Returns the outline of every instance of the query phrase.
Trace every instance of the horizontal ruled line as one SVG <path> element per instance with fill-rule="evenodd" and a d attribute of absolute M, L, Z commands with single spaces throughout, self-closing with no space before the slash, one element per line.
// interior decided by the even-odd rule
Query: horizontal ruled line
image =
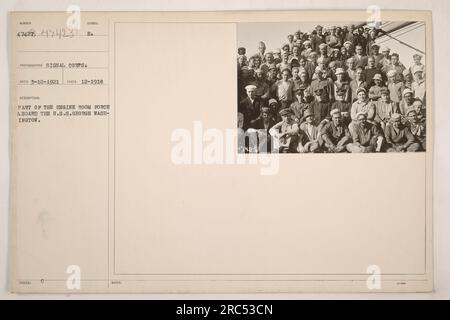
<path fill-rule="evenodd" d="M 81 52 L 101 52 L 105 53 L 110 52 L 107 50 L 18 50 L 17 52 L 21 53 L 30 52 L 36 52 L 49 53 L 53 52 L 60 53 L 68 52 L 69 53 L 76 52 L 74 53 Z"/>

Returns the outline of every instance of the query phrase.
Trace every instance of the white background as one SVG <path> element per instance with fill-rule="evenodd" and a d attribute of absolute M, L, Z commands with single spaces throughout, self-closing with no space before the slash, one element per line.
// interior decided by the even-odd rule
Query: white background
<path fill-rule="evenodd" d="M 137 0 L 133 1 L 121 0 L 100 1 L 88 0 L 69 1 L 63 0 L 3 0 L 0 5 L 0 48 L 0 86 L 1 90 L 0 101 L 0 150 L 1 154 L 0 169 L 0 299 L 32 299 L 55 298 L 80 299 L 85 298 L 94 299 L 98 298 L 109 299 L 125 298 L 144 299 L 251 299 L 329 299 L 333 298 L 344 299 L 450 299 L 450 195 L 450 150 L 448 142 L 450 138 L 450 109 L 449 105 L 450 97 L 448 86 L 450 82 L 448 54 L 449 49 L 448 32 L 450 28 L 450 2 L 446 0 L 385 0 L 371 1 L 361 0 L 357 1 L 343 0 L 267 0 L 263 1 L 249 0 L 198 0 L 194 1 L 172 0 Z M 433 10 L 433 19 L 434 103 L 434 127 L 435 131 L 434 162 L 434 200 L 433 204 L 434 230 L 435 292 L 428 294 L 298 294 L 218 295 L 163 295 L 159 294 L 127 295 L 10 295 L 7 290 L 8 260 L 9 155 L 9 88 L 8 77 L 9 73 L 8 62 L 8 11 L 29 11 L 33 10 L 58 11 L 66 11 L 67 6 L 77 4 L 84 11 L 195 11 L 236 10 L 261 10 L 352 9 L 364 10 L 371 5 L 377 5 L 382 9 Z"/>

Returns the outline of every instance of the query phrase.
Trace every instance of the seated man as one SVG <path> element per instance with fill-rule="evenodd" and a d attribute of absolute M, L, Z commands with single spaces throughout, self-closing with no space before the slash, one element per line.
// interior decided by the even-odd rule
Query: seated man
<path fill-rule="evenodd" d="M 350 112 L 351 117 L 352 121 L 349 125 L 350 132 L 353 137 L 353 132 L 357 126 L 357 115 L 360 113 L 365 113 L 366 117 L 366 121 L 371 122 L 369 123 L 374 123 L 374 119 L 376 114 L 376 110 L 374 102 L 370 101 L 367 97 L 367 91 L 363 88 L 359 88 L 357 91 L 357 99 L 352 105 Z"/>
<path fill-rule="evenodd" d="M 383 141 L 384 139 L 381 131 L 379 130 L 377 125 L 367 121 L 367 116 L 365 112 L 359 112 L 356 116 L 356 124 L 353 131 L 351 132 L 352 136 L 353 142 L 347 145 L 347 151 L 354 153 L 361 153 L 380 152 L 382 147 Z"/>
<path fill-rule="evenodd" d="M 407 126 L 403 125 L 401 121 L 401 116 L 398 112 L 391 115 L 391 123 L 386 126 L 385 131 L 386 142 L 388 143 L 388 152 L 417 152 L 420 148 L 420 144 L 416 142 L 415 138 Z"/>
<path fill-rule="evenodd" d="M 399 109 L 397 104 L 390 100 L 390 92 L 388 88 L 382 88 L 380 92 L 381 96 L 380 100 L 375 102 L 376 113 L 375 118 L 375 122 L 379 124 L 382 130 L 384 130 L 391 117 L 391 115 L 395 113 L 399 113 Z"/>
<path fill-rule="evenodd" d="M 405 124 L 409 129 L 412 134 L 415 138 L 420 144 L 421 146 L 421 150 L 425 151 L 426 149 L 426 123 L 425 119 L 421 120 L 418 116 L 417 110 L 413 107 L 411 107 L 406 111 L 407 121 Z"/>
<path fill-rule="evenodd" d="M 314 114 L 311 110 L 306 110 L 303 117 L 304 121 L 300 126 L 300 134 L 299 132 L 300 139 L 298 145 L 298 152 L 303 153 L 313 153 L 320 152 L 322 141 L 320 135 L 321 125 L 317 126 L 316 125 Z"/>
<path fill-rule="evenodd" d="M 268 106 L 263 106 L 261 109 L 261 115 L 256 119 L 251 121 L 249 127 L 248 131 L 250 132 L 255 131 L 257 135 L 257 148 L 252 148 L 253 152 L 257 149 L 257 152 L 261 152 L 265 153 L 267 152 L 271 153 L 271 141 L 269 133 L 270 128 L 272 128 L 276 123 L 275 119 L 271 118 L 270 109 Z"/>
<path fill-rule="evenodd" d="M 327 123 L 322 129 L 321 133 L 325 148 L 326 152 L 333 153 L 338 153 L 346 151 L 346 145 L 351 141 L 350 133 L 348 129 L 344 124 L 342 120 L 341 111 L 338 109 L 334 109 L 330 112 L 331 116 L 331 122 Z"/>
<path fill-rule="evenodd" d="M 420 99 L 415 99 L 412 106 L 415 110 L 417 115 L 418 120 L 421 121 L 425 122 L 426 116 L 426 111 L 425 107 L 423 103 Z M 406 112 L 407 112 L 409 108 L 407 108 Z"/>
<path fill-rule="evenodd" d="M 299 127 L 297 122 L 293 118 L 293 113 L 291 109 L 286 108 L 280 110 L 280 114 L 282 121 L 274 125 L 269 131 L 269 132 L 273 139 L 273 150 L 278 150 L 279 153 L 296 153 L 299 139 Z"/>

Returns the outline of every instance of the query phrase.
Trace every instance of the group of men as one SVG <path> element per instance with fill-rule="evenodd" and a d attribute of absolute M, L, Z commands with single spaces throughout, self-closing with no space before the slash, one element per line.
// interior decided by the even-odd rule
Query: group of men
<path fill-rule="evenodd" d="M 426 150 L 426 102 L 425 67 L 420 53 L 413 55 L 412 63 L 408 68 L 401 62 L 399 55 L 388 48 L 377 44 L 378 30 L 354 25 L 326 29 L 319 25 L 310 33 L 296 32 L 287 36 L 287 42 L 273 52 L 267 51 L 263 40 L 258 43 L 258 52 L 248 57 L 246 48 L 238 48 L 237 64 L 238 70 L 238 127 L 244 135 L 239 146 L 239 152 L 271 152 L 294 153 L 324 152 L 328 153 L 347 152 L 417 152 Z"/>

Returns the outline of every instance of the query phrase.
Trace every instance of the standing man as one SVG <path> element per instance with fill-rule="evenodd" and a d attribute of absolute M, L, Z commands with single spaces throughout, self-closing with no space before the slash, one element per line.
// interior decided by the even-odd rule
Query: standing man
<path fill-rule="evenodd" d="M 247 130 L 251 122 L 260 116 L 261 108 L 263 105 L 261 99 L 256 96 L 255 92 L 257 88 L 255 85 L 247 85 L 245 88 L 247 97 L 240 102 L 238 112 L 242 113 L 244 118 L 243 125 L 243 131 Z"/>
<path fill-rule="evenodd" d="M 381 53 L 383 57 L 381 59 L 379 62 L 381 65 L 382 71 L 383 69 L 383 68 L 390 64 L 390 50 L 388 47 L 384 46 L 381 49 Z"/>
<path fill-rule="evenodd" d="M 411 87 L 414 92 L 414 96 L 416 99 L 420 99 L 424 104 L 426 104 L 425 100 L 426 96 L 426 87 L 425 80 L 423 77 L 423 67 L 418 65 L 416 65 L 412 67 L 412 73 L 414 78 L 414 82 L 413 82 Z"/>
<path fill-rule="evenodd" d="M 246 48 L 244 47 L 239 47 L 238 50 L 238 58 L 244 56 L 245 58 L 245 60 L 247 60 L 245 54 L 246 56 Z"/>
<path fill-rule="evenodd" d="M 355 49 L 354 62 L 356 66 L 360 66 L 364 69 L 367 66 L 368 60 L 367 56 L 363 54 L 363 46 L 359 44 L 360 45 L 356 45 Z"/>
<path fill-rule="evenodd" d="M 413 68 L 418 67 L 419 67 L 423 70 L 423 74 L 425 77 L 425 65 L 421 62 L 422 58 L 422 55 L 418 54 L 414 54 L 413 57 L 413 59 L 414 63 L 410 66 L 409 71 L 412 73 L 410 74 L 414 74 Z"/>
<path fill-rule="evenodd" d="M 308 91 L 303 90 L 299 90 L 295 92 L 295 94 L 297 101 L 293 102 L 290 107 L 294 115 L 295 120 L 299 123 L 303 120 L 304 112 L 309 109 L 310 106 L 308 102 L 305 101 L 304 96 L 308 96 Z"/>
<path fill-rule="evenodd" d="M 267 84 L 268 82 L 269 87 L 273 87 L 272 86 L 277 80 L 278 82 L 277 73 L 278 69 L 274 66 L 271 66 L 270 68 L 269 66 L 266 77 Z"/>
<path fill-rule="evenodd" d="M 294 44 L 294 36 L 293 34 L 289 34 L 287 37 L 289 48 L 291 52 L 292 52 L 292 51 Z"/>
<path fill-rule="evenodd" d="M 330 119 L 329 113 L 331 109 L 331 105 L 329 101 L 328 100 L 324 100 L 324 95 L 323 90 L 325 90 L 321 87 L 317 87 L 314 91 L 315 97 L 315 101 L 311 102 L 310 107 L 309 109 L 314 116 L 315 120 L 320 124 L 322 124 L 322 122 L 326 122 Z"/>
<path fill-rule="evenodd" d="M 312 33 L 311 38 L 311 44 L 312 50 L 316 52 L 317 53 L 319 53 L 319 45 L 325 42 L 325 40 L 322 32 L 323 30 L 322 26 L 318 25 L 317 25 L 315 29 Z"/>
<path fill-rule="evenodd" d="M 405 67 L 399 60 L 399 56 L 396 52 L 391 55 L 391 60 L 389 64 L 385 66 L 382 70 L 385 74 L 391 70 L 395 70 L 396 72 L 396 81 L 403 81 L 403 72 L 406 68 Z"/>
<path fill-rule="evenodd" d="M 412 89 L 413 78 L 411 74 L 409 69 L 405 69 L 403 72 L 403 88 L 407 88 Z"/>
<path fill-rule="evenodd" d="M 402 99 L 403 83 L 397 80 L 396 77 L 396 71 L 394 70 L 389 70 L 387 74 L 388 81 L 387 82 L 387 88 L 389 89 L 390 93 L 390 100 L 398 104 L 401 100 Z"/>
<path fill-rule="evenodd" d="M 326 36 L 325 43 L 331 48 L 336 48 L 341 46 L 342 45 L 341 40 L 336 34 L 336 26 L 332 26 L 331 28 L 331 32 L 330 34 Z"/>
<path fill-rule="evenodd" d="M 311 43 L 310 39 L 303 42 L 303 45 L 304 49 L 301 53 L 301 56 L 305 57 L 303 58 L 308 58 L 310 53 L 312 52 Z"/>
<path fill-rule="evenodd" d="M 265 55 L 265 61 L 261 66 L 261 68 L 266 75 L 268 71 L 270 67 L 276 67 L 276 62 L 275 64 L 274 56 L 272 52 L 266 52 Z"/>
<path fill-rule="evenodd" d="M 282 54 L 282 62 L 277 65 L 277 67 L 280 73 L 285 69 L 287 69 L 291 70 L 291 64 L 289 62 L 289 53 L 286 53 L 286 52 Z"/>
<path fill-rule="evenodd" d="M 334 99 L 333 96 L 332 86 L 333 84 L 332 80 L 326 77 L 326 70 L 322 69 L 320 66 L 316 66 L 315 74 L 316 78 L 311 82 L 311 88 L 312 92 L 316 92 L 317 89 L 322 89 L 323 91 L 322 90 L 323 97 L 322 95 L 322 100 L 326 101 L 330 101 Z"/>
<path fill-rule="evenodd" d="M 266 82 L 265 75 L 262 69 L 258 68 L 257 70 L 256 68 L 254 75 L 255 79 L 256 80 L 250 84 L 252 84 L 256 86 L 256 88 L 254 92 L 255 96 L 256 96 L 264 101 L 268 100 L 270 96 L 270 89 L 268 83 Z"/>
<path fill-rule="evenodd" d="M 368 89 L 367 84 L 364 80 L 363 75 L 363 69 L 361 66 L 357 67 L 355 71 L 354 78 L 350 83 L 351 95 L 351 101 L 353 101 L 357 100 L 357 94 L 359 89 L 362 88 L 366 90 Z"/>
<path fill-rule="evenodd" d="M 373 56 L 369 56 L 367 59 L 367 65 L 365 69 L 364 70 L 364 77 L 367 84 L 372 85 L 372 80 L 375 75 L 379 73 L 381 77 L 381 70 L 376 66 L 375 59 Z"/>
<path fill-rule="evenodd" d="M 341 118 L 341 122 L 346 126 L 348 126 L 349 125 L 351 121 L 350 114 L 352 103 L 350 102 L 345 101 L 345 96 L 348 91 L 343 88 L 341 88 L 336 91 L 336 101 L 332 104 L 331 109 L 334 110 L 336 109 L 340 111 Z"/>
<path fill-rule="evenodd" d="M 291 50 L 292 54 L 290 56 L 288 60 L 289 63 L 292 63 L 293 60 L 297 60 L 297 63 L 301 58 L 300 47 L 297 45 L 293 45 L 292 49 Z"/>
<path fill-rule="evenodd" d="M 281 74 L 282 75 L 282 79 L 276 82 L 272 87 L 271 91 L 274 92 L 274 95 L 280 103 L 282 108 L 289 108 L 291 103 L 294 101 L 293 85 L 292 81 L 289 80 L 291 73 L 289 69 L 284 69 Z"/>
<path fill-rule="evenodd" d="M 383 54 L 379 52 L 380 48 L 380 46 L 376 44 L 372 44 L 371 53 L 375 60 L 375 66 L 379 69 L 381 69 L 383 66 L 381 61 L 383 60 L 384 56 Z"/>
<path fill-rule="evenodd" d="M 328 45 L 324 43 L 323 43 L 319 45 L 319 55 L 318 59 L 321 59 L 324 65 L 327 66 L 329 65 L 330 59 L 328 55 Z"/>
<path fill-rule="evenodd" d="M 260 41 L 258 45 L 258 53 L 255 54 L 260 57 L 261 63 L 261 64 L 265 62 L 265 56 L 266 46 L 264 42 L 262 41 Z"/>
<path fill-rule="evenodd" d="M 373 76 L 373 81 L 372 79 L 373 85 L 370 87 L 369 92 L 369 98 L 373 101 L 378 101 L 381 96 L 381 89 L 384 88 L 385 88 L 383 83 L 382 76 L 380 73 L 378 73 Z"/>

